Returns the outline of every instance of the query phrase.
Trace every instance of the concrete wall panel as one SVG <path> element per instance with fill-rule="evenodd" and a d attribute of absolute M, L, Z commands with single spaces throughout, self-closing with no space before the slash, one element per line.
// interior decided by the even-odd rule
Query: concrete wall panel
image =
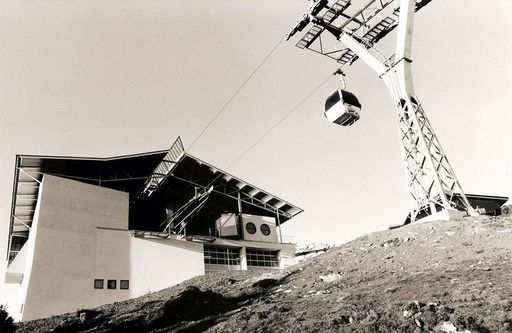
<path fill-rule="evenodd" d="M 95 305 L 92 288 L 94 279 L 97 225 L 128 228 L 128 194 L 53 176 L 45 175 L 39 193 L 39 210 L 30 234 L 32 241 L 32 258 L 27 258 L 28 271 L 22 284 L 26 282 L 26 292 L 21 319 L 28 320 L 40 318 L 58 313 L 64 313 Z"/>
<path fill-rule="evenodd" d="M 89 288 L 93 294 L 93 303 L 97 306 L 123 300 L 130 298 L 130 290 L 120 289 L 120 280 L 130 280 L 130 243 L 132 238 L 128 230 L 98 228 L 97 232 L 95 264 L 95 269 L 92 277 L 89 282 Z M 94 279 L 100 279 L 104 280 L 104 285 L 103 289 L 93 289 Z M 107 289 L 107 280 L 116 280 L 116 289 Z M 132 285 L 135 281 L 129 281 Z"/>
<path fill-rule="evenodd" d="M 143 238 L 132 237 L 130 252 L 131 262 L 131 280 L 134 281 L 131 288 L 130 293 L 132 297 L 137 297 L 149 292 L 160 290 L 179 283 L 191 278 L 205 273 L 204 263 L 203 248 L 203 244 L 192 243 L 179 240 L 168 239 L 162 240 L 154 240 Z"/>
<path fill-rule="evenodd" d="M 249 241 L 272 242 L 277 242 L 277 234 L 275 218 L 263 216 L 246 214 L 242 214 L 242 221 L 243 226 L 242 231 L 243 239 Z M 249 223 L 253 223 L 256 229 L 254 234 L 250 234 L 247 230 L 246 225 Z M 264 224 L 270 228 L 270 235 L 264 235 L 261 230 L 261 226 Z"/>

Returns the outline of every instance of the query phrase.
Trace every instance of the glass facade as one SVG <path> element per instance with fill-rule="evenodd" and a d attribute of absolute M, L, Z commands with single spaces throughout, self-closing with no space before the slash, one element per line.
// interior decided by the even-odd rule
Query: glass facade
<path fill-rule="evenodd" d="M 267 267 L 272 267 L 279 268 L 279 251 L 264 250 L 246 249 L 247 263 L 248 266 Z"/>
<path fill-rule="evenodd" d="M 217 247 L 204 245 L 204 257 L 205 269 L 207 273 L 215 271 L 236 270 L 240 270 L 240 249 L 238 248 Z"/>

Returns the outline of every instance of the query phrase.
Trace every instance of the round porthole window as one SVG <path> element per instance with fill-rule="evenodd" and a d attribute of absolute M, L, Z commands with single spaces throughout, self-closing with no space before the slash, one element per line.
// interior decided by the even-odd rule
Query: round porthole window
<path fill-rule="evenodd" d="M 271 231 L 269 225 L 266 224 L 262 224 L 260 227 L 260 231 L 261 231 L 263 235 L 267 236 L 270 235 Z"/>
<path fill-rule="evenodd" d="M 256 232 L 256 227 L 254 223 L 250 222 L 248 223 L 247 223 L 245 227 L 246 231 L 250 234 L 255 234 Z"/>

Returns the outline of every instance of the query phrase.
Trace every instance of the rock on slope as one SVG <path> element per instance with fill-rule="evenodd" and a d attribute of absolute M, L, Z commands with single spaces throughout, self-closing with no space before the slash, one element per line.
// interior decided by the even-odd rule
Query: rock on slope
<path fill-rule="evenodd" d="M 369 234 L 288 269 L 269 273 L 229 272 L 197 277 L 174 287 L 125 302 L 120 302 L 90 310 L 20 324 L 17 332 L 279 332 L 512 332 L 512 217 L 478 217 L 458 221 L 425 223 Z"/>

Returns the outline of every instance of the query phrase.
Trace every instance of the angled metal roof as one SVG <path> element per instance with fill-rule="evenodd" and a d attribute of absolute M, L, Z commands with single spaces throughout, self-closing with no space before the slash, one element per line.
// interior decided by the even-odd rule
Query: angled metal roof
<path fill-rule="evenodd" d="M 123 191 L 130 193 L 131 197 L 143 199 L 159 192 L 165 192 L 173 182 L 187 183 L 194 186 L 204 188 L 212 186 L 215 193 L 228 197 L 277 215 L 281 224 L 303 211 L 301 208 L 290 203 L 185 152 L 179 136 L 169 150 L 105 158 L 25 155 L 17 155 L 14 176 L 13 193 L 10 220 L 8 261 L 12 260 L 28 237 L 34 216 L 40 184 L 45 173 Z M 186 167 L 195 171 L 196 178 L 185 175 L 182 169 Z"/>
<path fill-rule="evenodd" d="M 302 209 L 241 179 L 234 176 L 204 161 L 185 152 L 180 138 L 178 137 L 161 161 L 155 168 L 150 176 L 145 183 L 141 196 L 148 196 L 157 191 L 160 187 L 169 177 L 181 180 L 189 183 L 195 186 L 206 188 L 212 186 L 214 192 L 238 199 L 246 203 L 283 216 L 282 223 L 303 211 Z M 194 179 L 190 177 L 182 178 L 176 170 L 182 163 L 195 163 L 202 167 L 204 171 L 198 179 Z"/>

